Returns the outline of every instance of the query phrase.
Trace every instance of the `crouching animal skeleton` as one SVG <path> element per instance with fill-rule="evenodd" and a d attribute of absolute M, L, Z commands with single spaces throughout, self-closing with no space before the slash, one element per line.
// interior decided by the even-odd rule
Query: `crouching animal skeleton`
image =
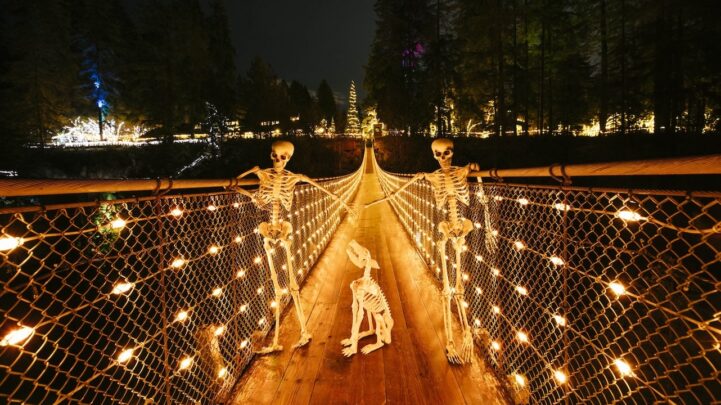
<path fill-rule="evenodd" d="M 271 158 L 273 162 L 273 167 L 268 169 L 261 169 L 257 166 L 238 176 L 238 180 L 250 174 L 255 174 L 259 179 L 259 186 L 256 194 L 243 189 L 237 191 L 249 197 L 259 207 L 263 209 L 270 209 L 270 220 L 260 224 L 258 229 L 263 241 L 275 294 L 275 324 L 273 343 L 256 352 L 262 354 L 283 350 L 283 348 L 278 342 L 279 335 L 280 305 L 282 294 L 272 256 L 273 246 L 279 244 L 285 252 L 286 265 L 290 295 L 293 302 L 300 327 L 300 338 L 293 348 L 302 347 L 309 342 L 312 336 L 306 329 L 306 321 L 300 301 L 298 284 L 296 278 L 292 260 L 291 246 L 292 224 L 282 219 L 282 207 L 289 211 L 292 206 L 295 185 L 305 181 L 341 203 L 346 210 L 354 215 L 350 207 L 340 198 L 306 176 L 285 170 L 287 164 L 294 152 L 294 147 L 292 143 L 285 141 L 279 141 L 272 144 Z"/>
<path fill-rule="evenodd" d="M 350 286 L 353 293 L 353 323 L 350 338 L 344 339 L 341 343 L 344 347 L 343 354 L 347 357 L 354 355 L 357 351 L 358 340 L 376 333 L 377 339 L 376 343 L 366 345 L 361 349 L 363 353 L 367 354 L 391 342 L 391 333 L 394 323 L 387 300 L 380 287 L 371 277 L 371 268 L 379 269 L 378 263 L 372 259 L 369 250 L 352 240 L 347 247 L 347 253 L 352 262 L 357 266 L 364 269 L 364 276 L 352 282 Z M 369 328 L 366 332 L 358 333 L 365 313 L 367 314 Z M 373 323 L 374 319 L 376 324 L 374 330 Z"/>
<path fill-rule="evenodd" d="M 470 171 L 478 169 L 478 165 L 473 163 L 463 167 L 452 166 L 453 142 L 447 139 L 437 139 L 431 144 L 434 156 L 441 168 L 431 173 L 419 173 L 387 197 L 368 204 L 367 207 L 395 197 L 401 192 L 412 184 L 423 179 L 429 181 L 433 190 L 435 201 L 438 207 L 447 207 L 447 220 L 439 223 L 437 227 L 442 237 L 436 244 L 440 252 L 443 288 L 442 294 L 444 307 L 443 316 L 446 339 L 446 355 L 451 364 L 462 364 L 471 362 L 473 346 L 473 338 L 472 331 L 467 318 L 464 303 L 464 286 L 461 267 L 462 262 L 461 257 L 465 244 L 465 238 L 473 229 L 473 223 L 460 215 L 458 202 L 468 207 L 470 199 L 467 178 Z M 463 338 L 460 353 L 456 350 L 453 334 L 451 301 L 455 301 L 463 331 Z M 455 284 L 451 286 L 448 275 L 446 255 L 446 245 L 450 239 L 455 253 Z"/>

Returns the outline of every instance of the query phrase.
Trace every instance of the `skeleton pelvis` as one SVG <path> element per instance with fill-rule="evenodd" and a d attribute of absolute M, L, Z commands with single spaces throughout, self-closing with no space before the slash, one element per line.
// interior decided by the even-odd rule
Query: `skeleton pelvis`
<path fill-rule="evenodd" d="M 259 233 L 265 238 L 273 240 L 287 240 L 292 231 L 292 225 L 288 222 L 282 221 L 275 224 L 267 222 L 264 222 L 259 225 Z"/>
<path fill-rule="evenodd" d="M 455 238 L 464 237 L 470 233 L 473 229 L 473 225 L 471 221 L 465 218 L 462 218 L 459 223 L 457 223 L 455 227 L 448 221 L 444 221 L 440 222 L 438 226 L 439 232 L 443 235 L 445 239 L 451 238 Z"/>

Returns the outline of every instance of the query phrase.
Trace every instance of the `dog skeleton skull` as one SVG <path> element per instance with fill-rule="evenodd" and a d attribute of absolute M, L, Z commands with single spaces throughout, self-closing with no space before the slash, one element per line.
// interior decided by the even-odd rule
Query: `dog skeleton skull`
<path fill-rule="evenodd" d="M 364 276 L 352 282 L 350 286 L 353 293 L 353 323 L 350 338 L 344 339 L 341 343 L 344 347 L 343 354 L 347 357 L 354 355 L 357 351 L 358 340 L 374 334 L 378 337 L 376 343 L 364 346 L 361 350 L 365 355 L 391 342 L 391 333 L 394 323 L 387 300 L 380 287 L 371 277 L 371 268 L 379 269 L 378 263 L 372 259 L 369 251 L 354 240 L 348 244 L 347 253 L 351 261 L 357 266 L 364 269 Z M 365 313 L 367 315 L 369 328 L 366 332 L 358 333 Z M 374 319 L 376 324 L 374 330 L 373 323 Z"/>
<path fill-rule="evenodd" d="M 282 295 L 282 291 L 272 257 L 273 245 L 280 245 L 285 253 L 289 292 L 295 308 L 297 317 L 300 324 L 300 338 L 294 347 L 301 347 L 310 341 L 311 335 L 306 328 L 306 320 L 301 306 L 299 294 L 299 286 L 297 282 L 293 263 L 291 259 L 291 241 L 289 237 L 293 231 L 291 223 L 284 220 L 282 214 L 282 209 L 291 210 L 295 186 L 302 181 L 310 184 L 341 203 L 347 211 L 354 215 L 350 207 L 340 198 L 327 190 L 307 176 L 293 173 L 284 169 L 295 151 L 292 143 L 285 141 L 278 141 L 272 144 L 271 158 L 273 162 L 273 168 L 263 169 L 255 167 L 237 177 L 239 179 L 253 173 L 259 178 L 259 185 L 255 194 L 241 188 L 236 191 L 251 198 L 254 203 L 261 208 L 270 210 L 270 217 L 268 222 L 261 223 L 258 228 L 259 232 L 262 237 L 273 284 L 276 302 L 280 302 Z M 275 305 L 275 330 L 272 344 L 258 351 L 261 354 L 269 353 L 282 350 L 282 346 L 278 345 L 280 314 L 280 305 Z"/>

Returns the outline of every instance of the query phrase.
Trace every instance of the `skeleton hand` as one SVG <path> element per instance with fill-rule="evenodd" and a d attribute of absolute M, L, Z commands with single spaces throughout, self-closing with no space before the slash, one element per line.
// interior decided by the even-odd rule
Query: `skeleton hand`
<path fill-rule="evenodd" d="M 480 170 L 480 166 L 476 163 L 469 163 L 468 166 L 469 170 L 472 171 L 478 171 Z"/>

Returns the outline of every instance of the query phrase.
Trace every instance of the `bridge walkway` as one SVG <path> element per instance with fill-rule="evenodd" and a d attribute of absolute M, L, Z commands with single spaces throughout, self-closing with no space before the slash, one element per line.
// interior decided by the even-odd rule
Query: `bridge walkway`
<path fill-rule="evenodd" d="M 236 386 L 233 404 L 371 404 L 394 403 L 423 404 L 487 404 L 502 403 L 497 382 L 476 351 L 472 364 L 464 366 L 452 366 L 447 362 L 444 352 L 443 326 L 439 288 L 424 264 L 388 203 L 382 203 L 362 211 L 357 223 L 353 224 L 347 220 L 342 224 L 301 290 L 301 300 L 313 338 L 309 345 L 294 351 L 291 347 L 299 335 L 299 325 L 290 306 L 284 313 L 280 328 L 280 343 L 286 350 L 269 356 L 257 356 Z M 350 262 L 345 251 L 348 242 L 354 239 L 369 249 L 382 268 L 373 274 L 387 296 L 395 322 L 392 343 L 368 355 L 359 353 L 350 358 L 343 357 L 340 341 L 349 336 L 352 322 L 350 282 L 362 276 L 362 271 Z M 369 159 L 355 203 L 359 206 L 382 197 L 383 192 Z M 361 340 L 359 347 L 375 341 L 374 336 Z M 460 328 L 456 323 L 456 333 L 460 335 Z"/>

